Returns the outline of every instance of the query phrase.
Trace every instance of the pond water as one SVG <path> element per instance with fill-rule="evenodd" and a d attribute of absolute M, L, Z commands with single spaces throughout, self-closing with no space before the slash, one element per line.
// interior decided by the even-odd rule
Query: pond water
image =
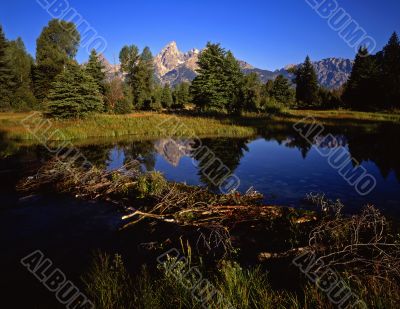
<path fill-rule="evenodd" d="M 363 125 L 353 127 L 325 126 L 323 133 L 307 140 L 287 124 L 267 127 L 256 136 L 245 138 L 221 138 L 177 139 L 167 138 L 156 140 L 140 140 L 126 138 L 122 141 L 91 141 L 86 145 L 77 147 L 89 162 L 101 168 L 116 169 L 134 159 L 139 160 L 144 171 L 161 171 L 168 180 L 195 185 L 206 186 L 215 191 L 227 191 L 232 188 L 244 193 L 250 188 L 262 193 L 266 204 L 298 207 L 302 205 L 307 193 L 322 193 L 332 200 L 340 199 L 344 204 L 347 212 L 352 212 L 370 203 L 392 215 L 400 215 L 400 159 L 399 126 L 387 124 Z M 50 157 L 48 150 L 41 146 L 19 148 L 0 163 L 8 169 L 7 162 L 21 160 L 24 169 L 16 169 L 13 175 L 26 173 L 36 165 Z"/>
<path fill-rule="evenodd" d="M 126 162 L 135 159 L 140 161 L 142 169 L 146 171 L 160 170 L 168 180 L 205 186 L 218 191 L 218 174 L 208 170 L 209 156 L 217 157 L 227 170 L 239 180 L 237 190 L 243 192 L 251 187 L 264 194 L 265 204 L 299 207 L 306 206 L 303 199 L 308 192 L 323 193 L 330 199 L 340 199 L 345 206 L 345 212 L 354 213 L 368 203 L 373 204 L 390 217 L 400 219 L 400 159 L 399 126 L 386 124 L 362 125 L 348 127 L 326 126 L 323 134 L 309 142 L 305 139 L 288 124 L 279 124 L 260 129 L 257 136 L 245 138 L 203 138 L 199 141 L 180 139 L 139 140 L 133 137 L 110 141 L 99 140 L 73 143 L 93 165 L 111 170 L 123 166 Z M 140 261 L 146 260 L 146 253 L 138 254 L 138 246 L 143 242 L 153 240 L 151 234 L 141 233 L 127 236 L 117 233 L 120 222 L 120 214 L 108 205 L 77 200 L 72 197 L 58 194 L 42 194 L 26 197 L 15 191 L 15 185 L 22 178 L 33 174 L 51 155 L 44 146 L 22 146 L 15 142 L 0 140 L 0 198 L 0 243 L 5 250 L 0 251 L 0 261 L 4 267 L 0 288 L 15 301 L 40 307 L 49 302 L 52 309 L 59 306 L 51 295 L 47 295 L 45 290 L 20 264 L 20 258 L 39 248 L 56 263 L 78 285 L 80 276 L 87 270 L 93 251 L 99 249 L 109 252 L 117 252 L 140 265 Z M 12 296 L 22 289 L 29 291 L 29 297 L 19 299 Z M 337 167 L 350 158 L 360 166 L 349 164 L 344 171 Z M 356 186 L 353 182 L 364 174 L 369 176 Z M 340 172 L 354 170 L 352 177 L 343 177 Z"/>
<path fill-rule="evenodd" d="M 251 188 L 264 194 L 264 203 L 297 207 L 301 205 L 307 193 L 325 193 L 330 199 L 340 199 L 348 208 L 357 208 L 369 203 L 374 204 L 381 208 L 396 212 L 400 202 L 400 190 L 399 175 L 393 167 L 387 170 L 376 161 L 370 160 L 361 161 L 360 166 L 353 166 L 350 161 L 343 169 L 344 173 L 354 171 L 353 181 L 349 181 L 339 173 L 340 165 L 335 165 L 331 163 L 333 157 L 321 156 L 321 150 L 326 151 L 324 146 L 303 149 L 293 145 L 293 140 L 289 137 L 282 141 L 270 140 L 260 137 L 249 139 L 203 139 L 201 143 L 226 165 L 232 173 L 238 177 L 238 191 L 243 192 Z M 210 164 L 211 160 L 203 159 L 200 152 L 200 159 L 189 150 L 182 150 L 183 141 L 166 139 L 157 141 L 139 142 L 132 142 L 130 146 L 116 145 L 107 151 L 106 165 L 109 170 L 121 167 L 133 155 L 140 154 L 139 159 L 142 163 L 143 170 L 150 171 L 154 170 L 161 171 L 167 179 L 194 185 L 202 185 L 214 189 L 219 184 L 212 181 L 213 176 L 208 176 L 208 172 L 212 170 L 211 166 L 206 170 L 205 165 Z M 345 136 L 339 136 L 342 140 L 342 145 L 334 147 L 333 151 L 337 151 L 345 158 L 349 159 L 353 157 L 349 149 L 349 145 Z M 364 184 L 366 189 L 359 190 Z M 356 187 L 357 180 L 361 183 Z M 371 181 L 369 176 L 374 177 Z M 214 169 L 218 168 L 216 163 Z"/>

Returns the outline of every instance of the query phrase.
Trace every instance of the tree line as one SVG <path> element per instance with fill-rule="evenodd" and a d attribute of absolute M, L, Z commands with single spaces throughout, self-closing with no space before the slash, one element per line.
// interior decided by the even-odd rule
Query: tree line
<path fill-rule="evenodd" d="M 353 68 L 349 79 L 341 88 L 330 90 L 319 85 L 316 72 L 309 56 L 305 59 L 304 63 L 288 70 L 294 77 L 292 81 L 287 80 L 284 76 L 280 75 L 273 81 L 269 81 L 265 84 L 261 83 L 257 74 L 253 73 L 246 75 L 242 73 L 238 62 L 230 51 L 226 51 L 218 44 L 208 43 L 206 49 L 200 54 L 198 75 L 191 84 L 191 90 L 193 101 L 200 110 L 232 112 L 230 113 L 276 111 L 283 107 L 294 108 L 326 109 L 347 108 L 358 110 L 387 110 L 400 108 L 400 43 L 396 31 L 390 38 L 383 50 L 374 55 L 370 55 L 365 47 L 361 47 L 355 59 Z"/>
<path fill-rule="evenodd" d="M 198 111 L 240 114 L 246 112 L 269 113 L 278 111 L 283 108 L 310 108 L 329 109 L 342 107 L 365 110 L 399 109 L 400 97 L 400 45 L 398 37 L 395 32 L 383 50 L 372 56 L 362 46 L 356 56 L 351 76 L 342 89 L 328 90 L 320 86 L 312 62 L 308 56 L 303 64 L 290 70 L 294 80 L 288 79 L 281 75 L 263 84 L 256 73 L 244 74 L 239 63 L 231 51 L 227 51 L 219 44 L 208 43 L 205 49 L 199 55 L 197 75 L 191 84 L 182 83 L 172 88 L 167 84 L 163 85 L 156 81 L 153 56 L 148 46 L 140 50 L 136 45 L 125 45 L 119 53 L 120 68 L 119 72 L 107 72 L 100 55 L 93 49 L 86 64 L 80 66 L 75 59 L 81 38 L 74 24 L 69 22 L 53 19 L 43 29 L 36 43 L 36 58 L 34 59 L 28 54 L 21 38 L 11 41 L 7 40 L 0 25 L 0 110 L 27 110 L 32 109 L 43 110 L 47 115 L 58 118 L 83 117 L 93 112 L 128 113 L 134 110 L 142 110 L 183 109 L 187 103 L 193 103 Z"/>
<path fill-rule="evenodd" d="M 356 57 L 351 75 L 344 89 L 343 100 L 351 107 L 355 109 L 377 110 L 388 109 L 400 109 L 400 44 L 398 36 L 396 32 L 394 32 L 385 47 L 380 51 L 374 55 L 369 54 L 368 50 L 363 47 L 360 48 Z"/>
<path fill-rule="evenodd" d="M 7 40 L 1 26 L 0 27 L 0 110 L 41 110 L 50 116 L 58 118 L 83 117 L 94 112 L 128 113 L 134 110 L 160 110 L 164 108 L 174 109 L 181 108 L 190 101 L 189 83 L 182 83 L 173 88 L 168 85 L 163 86 L 155 82 L 153 62 L 153 57 L 149 48 L 145 47 L 140 54 L 137 47 L 133 45 L 123 47 L 120 53 L 121 72 L 107 72 L 100 55 L 92 50 L 87 63 L 80 66 L 75 59 L 80 44 L 80 35 L 74 23 L 53 19 L 43 29 L 36 42 L 36 58 L 34 59 L 28 54 L 21 38 L 11 41 Z"/>

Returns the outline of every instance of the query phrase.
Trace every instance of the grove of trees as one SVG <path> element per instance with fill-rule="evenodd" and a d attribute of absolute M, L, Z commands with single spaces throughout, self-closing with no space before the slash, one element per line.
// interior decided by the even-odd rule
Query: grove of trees
<path fill-rule="evenodd" d="M 356 56 L 351 76 L 345 86 L 343 97 L 344 102 L 351 108 L 362 110 L 372 110 L 393 109 L 400 108 L 400 43 L 397 33 L 393 33 L 383 50 L 372 56 L 366 48 L 361 47 Z"/>
<path fill-rule="evenodd" d="M 282 104 L 292 104 L 294 93 L 289 83 L 284 81 L 285 77 L 281 76 L 269 84 L 263 85 L 256 73 L 246 75 L 241 71 L 239 63 L 235 58 L 231 52 L 224 49 L 218 44 L 208 43 L 205 50 L 200 54 L 198 63 L 199 67 L 197 76 L 193 81 L 190 87 L 190 91 L 193 102 L 200 111 L 216 112 L 226 112 L 233 113 L 267 111 L 271 108 L 275 108 Z"/>
<path fill-rule="evenodd" d="M 329 90 L 320 86 L 311 59 L 307 56 L 304 63 L 290 70 L 294 78 L 290 80 L 281 75 L 263 84 L 256 73 L 244 74 L 238 62 L 231 51 L 225 49 L 219 44 L 208 43 L 205 49 L 199 54 L 197 76 L 191 83 L 184 82 L 172 87 L 167 84 L 161 85 L 155 78 L 154 58 L 148 46 L 141 50 L 135 45 L 124 45 L 119 54 L 120 72 L 108 72 L 103 59 L 96 51 L 92 50 L 87 63 L 80 65 L 75 59 L 80 43 L 80 36 L 74 23 L 53 19 L 43 29 L 37 41 L 35 59 L 28 54 L 21 38 L 9 42 L 0 25 L 0 110 L 43 110 L 47 116 L 61 118 L 84 117 L 92 113 L 129 113 L 135 110 L 150 110 L 159 111 L 163 109 L 177 110 L 185 108 L 188 103 L 193 103 L 198 111 L 239 114 L 247 112 L 265 113 L 278 111 L 282 108 L 305 108 L 328 109 L 341 107 L 362 110 L 398 109 L 400 104 L 400 44 L 398 36 L 394 33 L 383 50 L 374 55 L 369 54 L 366 48 L 361 47 L 356 57 L 351 75 L 347 83 L 340 89 Z"/>

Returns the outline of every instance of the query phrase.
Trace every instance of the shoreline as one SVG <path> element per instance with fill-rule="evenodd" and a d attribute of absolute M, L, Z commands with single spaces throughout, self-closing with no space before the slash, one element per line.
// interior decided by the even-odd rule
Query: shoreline
<path fill-rule="evenodd" d="M 116 138 L 133 137 L 143 139 L 154 139 L 168 137 L 186 137 L 190 136 L 209 137 L 248 137 L 257 135 L 257 129 L 264 129 L 270 124 L 291 124 L 308 117 L 310 122 L 317 121 L 324 125 L 333 125 L 337 124 L 353 126 L 358 126 L 376 124 L 400 124 L 400 114 L 375 113 L 329 110 L 325 111 L 303 110 L 288 110 L 280 114 L 267 116 L 263 115 L 249 114 L 241 116 L 213 115 L 207 115 L 187 113 L 183 114 L 155 113 L 144 112 L 125 115 L 93 115 L 86 119 L 64 120 L 46 119 L 38 114 L 26 120 L 23 120 L 33 113 L 0 113 L 0 136 L 5 140 L 18 141 L 29 144 L 40 144 L 35 134 L 40 126 L 45 127 L 45 133 L 46 141 L 52 142 L 69 141 L 80 141 L 98 138 Z"/>

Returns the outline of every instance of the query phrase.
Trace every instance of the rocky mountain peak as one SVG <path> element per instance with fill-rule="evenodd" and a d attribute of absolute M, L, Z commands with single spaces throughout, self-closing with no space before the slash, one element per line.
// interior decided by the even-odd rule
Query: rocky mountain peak
<path fill-rule="evenodd" d="M 168 72 L 176 68 L 185 61 L 185 55 L 179 50 L 175 41 L 172 41 L 164 47 L 160 53 L 155 57 L 155 66 L 157 75 L 164 76 Z"/>
<path fill-rule="evenodd" d="M 154 59 L 155 73 L 157 80 L 164 84 L 168 84 L 172 86 L 184 82 L 191 82 L 196 76 L 198 67 L 197 63 L 201 50 L 194 48 L 185 53 L 181 52 L 178 47 L 176 42 L 172 41 L 166 45 Z M 348 79 L 352 70 L 353 61 L 348 59 L 338 58 L 332 57 L 313 62 L 314 67 L 316 71 L 320 85 L 331 89 L 341 87 Z M 290 64 L 279 70 L 273 71 L 265 70 L 254 67 L 245 61 L 239 60 L 240 67 L 245 74 L 254 73 L 258 74 L 262 82 L 275 79 L 278 75 L 282 74 L 291 81 L 294 75 L 287 71 L 292 68 L 297 68 L 300 64 Z M 102 61 L 105 65 L 107 72 L 119 72 L 119 65 L 112 66 L 103 56 Z"/>
<path fill-rule="evenodd" d="M 157 75 L 162 83 L 168 83 L 172 85 L 184 81 L 190 81 L 194 78 L 197 67 L 198 55 L 200 54 L 200 50 L 194 48 L 190 50 L 186 53 L 184 53 L 179 50 L 175 41 L 172 41 L 163 48 L 159 54 L 155 57 L 154 62 Z"/>
<path fill-rule="evenodd" d="M 244 61 L 240 60 L 238 61 L 241 68 L 244 69 L 254 69 L 254 66 L 253 66 L 246 62 Z"/>
<path fill-rule="evenodd" d="M 180 52 L 175 41 L 173 41 L 169 43 L 161 50 L 160 54 L 172 54 L 176 55 L 180 54 Z"/>
<path fill-rule="evenodd" d="M 200 53 L 200 50 L 196 48 L 194 48 L 190 50 L 185 54 L 185 58 L 189 58 L 197 55 L 197 57 Z"/>

